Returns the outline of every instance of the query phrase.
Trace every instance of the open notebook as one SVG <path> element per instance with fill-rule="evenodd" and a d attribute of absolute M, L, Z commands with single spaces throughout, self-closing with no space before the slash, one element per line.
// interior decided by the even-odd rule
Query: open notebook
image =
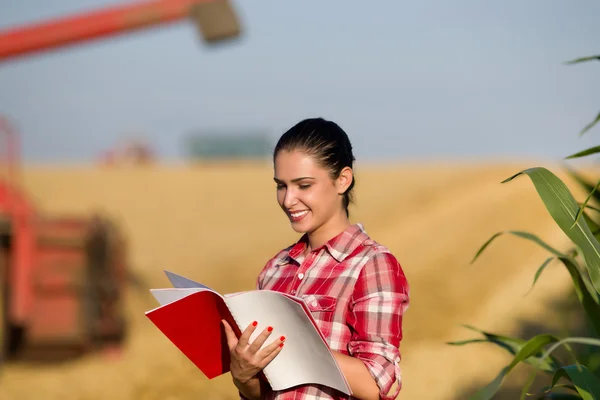
<path fill-rule="evenodd" d="M 210 379 L 229 372 L 230 357 L 226 338 L 221 320 L 225 319 L 233 328 L 237 336 L 253 321 L 258 321 L 259 325 L 251 337 L 250 342 L 269 325 L 274 328 L 264 347 L 282 335 L 287 338 L 281 352 L 264 368 L 263 373 L 273 390 L 282 390 L 305 384 L 317 384 L 331 387 L 351 396 L 351 390 L 326 341 L 317 327 L 308 307 L 301 298 L 278 292 L 266 290 L 256 290 L 222 295 L 204 285 L 171 272 L 165 271 L 174 288 L 150 289 L 160 306 L 145 313 L 158 329 Z"/>

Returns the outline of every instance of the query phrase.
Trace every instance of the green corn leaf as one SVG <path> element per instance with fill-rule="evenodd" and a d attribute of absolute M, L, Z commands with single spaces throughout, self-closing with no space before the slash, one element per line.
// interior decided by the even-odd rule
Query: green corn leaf
<path fill-rule="evenodd" d="M 528 393 L 527 395 L 537 400 L 556 399 L 582 399 L 577 393 L 577 389 L 571 384 L 557 384 L 552 386 L 546 386 L 542 388 L 537 392 L 532 394 Z M 569 389 L 575 393 L 565 393 L 567 392 L 559 393 L 553 393 L 550 391 L 557 388 Z"/>
<path fill-rule="evenodd" d="M 590 351 L 583 355 L 584 360 L 582 363 L 586 365 L 590 370 L 596 374 L 600 372 L 600 352 L 596 351 Z"/>
<path fill-rule="evenodd" d="M 598 234 L 600 231 L 600 225 L 593 220 L 585 212 L 581 212 L 584 218 L 590 229 L 594 235 Z M 588 204 L 585 208 L 591 208 Z"/>
<path fill-rule="evenodd" d="M 574 289 L 578 298 L 582 304 L 590 322 L 596 333 L 600 335 L 600 298 L 595 290 L 589 282 L 587 285 L 574 260 L 570 258 L 565 258 L 561 257 L 559 259 L 566 267 L 572 279 Z"/>
<path fill-rule="evenodd" d="M 573 228 L 579 220 L 581 216 L 583 213 L 583 211 L 594 194 L 597 190 L 599 185 L 600 185 L 600 180 L 599 180 L 594 187 L 592 191 L 591 191 L 586 199 L 582 205 L 580 205 L 574 222 L 571 228 Z M 593 230 L 592 226 L 589 228 Z"/>
<path fill-rule="evenodd" d="M 530 375 L 530 376 L 526 383 L 523 387 L 522 392 L 521 390 L 520 400 L 525 400 L 529 391 L 535 380 L 538 371 L 535 368 Z"/>
<path fill-rule="evenodd" d="M 552 247 L 535 235 L 528 232 L 520 231 L 501 231 L 496 233 L 485 242 L 476 253 L 474 257 L 471 262 L 472 263 L 477 260 L 477 259 L 490 244 L 498 237 L 503 234 L 510 234 L 532 241 L 547 250 L 551 253 L 558 257 L 566 257 L 568 256 Z"/>
<path fill-rule="evenodd" d="M 596 207 L 592 206 L 591 207 L 588 203 L 587 205 L 586 203 L 585 208 L 588 208 L 597 212 L 600 212 L 600 209 Z M 583 203 L 578 203 L 578 204 L 581 208 L 583 205 Z"/>
<path fill-rule="evenodd" d="M 524 295 L 526 296 L 532 291 L 535 285 L 541 274 L 544 270 L 550 263 L 552 261 L 558 258 L 556 257 L 551 257 L 547 259 L 546 259 L 543 264 L 539 267 L 535 274 L 533 282 L 531 287 L 527 293 Z"/>
<path fill-rule="evenodd" d="M 596 125 L 600 120 L 600 113 L 598 113 L 595 119 L 589 123 L 580 131 L 579 135 L 581 136 L 584 134 Z"/>
<path fill-rule="evenodd" d="M 567 159 L 571 159 L 578 158 L 593 154 L 600 153 L 600 146 L 595 146 L 585 150 L 575 153 L 564 158 Z"/>
<path fill-rule="evenodd" d="M 586 367 L 582 365 L 572 365 L 560 368 L 556 372 L 553 378 L 553 385 L 557 383 L 559 379 L 564 378 L 570 380 L 583 400 L 600 400 L 600 380 Z"/>
<path fill-rule="evenodd" d="M 572 279 L 575 290 L 578 298 L 582 304 L 591 323 L 595 331 L 600 335 L 600 297 L 589 280 L 586 275 L 582 275 L 574 259 L 553 248 L 531 233 L 519 231 L 506 231 L 494 234 L 491 238 L 486 241 L 476 254 L 472 262 L 474 262 L 493 240 L 505 233 L 509 233 L 514 235 L 534 242 L 556 256 L 546 259 L 536 272 L 532 285 L 526 295 L 531 291 L 544 270 L 552 260 L 557 259 L 561 261 L 567 269 Z"/>
<path fill-rule="evenodd" d="M 477 343 L 496 343 L 492 341 L 484 338 L 476 338 L 474 339 L 468 339 L 457 341 L 450 341 L 445 343 L 449 345 L 460 346 L 468 344 Z M 502 346 L 500 347 L 504 347 L 506 346 Z"/>
<path fill-rule="evenodd" d="M 565 62 L 565 64 L 570 65 L 584 62 L 597 60 L 600 61 L 600 55 L 594 55 L 590 56 L 587 56 L 578 58 Z"/>
<path fill-rule="evenodd" d="M 502 182 L 508 182 L 523 174 L 527 174 L 532 181 L 539 195 L 551 216 L 565 234 L 580 248 L 593 285 L 596 291 L 600 293 L 600 244 L 591 231 L 585 220 L 579 220 L 575 226 L 571 228 L 579 208 L 571 193 L 565 184 L 550 171 L 542 167 L 537 167 L 524 170 L 510 177 Z"/>
<path fill-rule="evenodd" d="M 464 327 L 478 333 L 484 337 L 450 342 L 446 342 L 446 344 L 458 346 L 474 343 L 489 343 L 494 344 L 502 348 L 514 356 L 522 349 L 527 342 L 523 339 L 510 337 L 499 335 L 484 331 L 469 325 L 461 325 Z M 561 364 L 558 359 L 551 356 L 542 358 L 542 353 L 540 352 L 529 356 L 524 362 L 533 366 L 538 369 L 552 374 Z"/>
<path fill-rule="evenodd" d="M 472 400 L 491 400 L 500 388 L 504 379 L 516 365 L 525 360 L 533 355 L 537 354 L 547 345 L 558 341 L 559 339 L 552 335 L 548 334 L 542 334 L 535 336 L 526 342 L 517 353 L 510 364 L 503 368 L 502 369 L 493 381 L 483 388 L 470 398 Z"/>
<path fill-rule="evenodd" d="M 574 181 L 578 184 L 588 193 L 592 192 L 595 186 L 591 183 L 579 173 L 570 167 L 565 165 L 564 167 L 569 176 L 574 179 Z M 600 202 L 600 192 L 595 192 L 593 196 L 595 201 Z"/>
<path fill-rule="evenodd" d="M 592 233 L 596 239 L 600 241 L 600 225 L 598 225 L 595 221 L 591 219 L 587 213 L 583 212 L 582 214 Z M 586 208 L 590 208 L 589 204 Z"/>
<path fill-rule="evenodd" d="M 592 346 L 600 347 L 600 339 L 591 338 L 587 337 L 568 337 L 561 340 L 555 343 L 543 354 L 542 358 L 544 359 L 548 356 L 559 347 L 563 345 L 567 345 L 569 343 L 575 343 L 584 344 Z"/>

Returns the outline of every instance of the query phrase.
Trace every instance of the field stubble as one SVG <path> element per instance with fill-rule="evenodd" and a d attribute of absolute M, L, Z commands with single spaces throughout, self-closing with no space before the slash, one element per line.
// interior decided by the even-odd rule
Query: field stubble
<path fill-rule="evenodd" d="M 276 203 L 270 165 L 201 166 L 98 169 L 90 167 L 27 168 L 23 173 L 24 188 L 37 200 L 41 209 L 50 214 L 105 212 L 117 220 L 129 240 L 132 273 L 138 280 L 127 292 L 127 309 L 131 330 L 121 358 L 113 359 L 97 353 L 63 364 L 47 365 L 13 362 L 0 374 L 0 396 L 3 400 L 54 399 L 92 400 L 101 399 L 189 399 L 228 400 L 237 398 L 228 374 L 209 382 L 145 317 L 143 312 L 156 306 L 148 288 L 169 286 L 162 269 L 169 269 L 200 281 L 223 293 L 253 289 L 257 273 L 271 256 L 297 239 Z M 518 332 L 521 321 L 548 318 L 560 325 L 555 309 L 547 305 L 552 298 L 570 291 L 569 277 L 558 265 L 548 268 L 533 291 L 525 298 L 535 272 L 547 254 L 532 243 L 512 237 L 500 237 L 473 266 L 468 264 L 481 244 L 495 232 L 509 229 L 531 231 L 560 249 L 568 243 L 546 211 L 527 177 L 502 185 L 500 181 L 531 164 L 508 164 L 364 166 L 357 171 L 356 203 L 351 212 L 352 221 L 362 222 L 370 235 L 393 251 L 402 265 L 411 285 L 411 305 L 404 320 L 405 334 L 401 347 L 404 383 L 401 399 L 459 399 L 461 391 L 490 380 L 509 357 L 492 346 L 451 347 L 443 342 L 472 336 L 458 325 L 464 323 L 506 334 Z M 580 201 L 584 194 L 571 184 Z M 523 380 L 518 373 L 512 381 Z"/>

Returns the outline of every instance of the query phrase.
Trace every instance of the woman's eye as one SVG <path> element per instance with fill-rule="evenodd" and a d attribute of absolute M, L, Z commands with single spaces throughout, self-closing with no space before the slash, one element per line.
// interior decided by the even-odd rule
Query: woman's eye
<path fill-rule="evenodd" d="M 279 184 L 276 186 L 277 190 L 281 190 L 282 189 L 286 186 L 285 185 Z"/>
<path fill-rule="evenodd" d="M 299 185 L 300 189 L 304 190 L 308 189 L 311 185 L 307 184 L 303 185 Z"/>

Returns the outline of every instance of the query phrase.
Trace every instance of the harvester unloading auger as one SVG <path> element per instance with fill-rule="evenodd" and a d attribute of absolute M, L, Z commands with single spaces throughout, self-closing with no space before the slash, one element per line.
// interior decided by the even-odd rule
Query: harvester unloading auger
<path fill-rule="evenodd" d="M 107 343 L 120 344 L 126 335 L 127 327 L 124 309 L 124 296 L 127 278 L 126 243 L 117 225 L 107 217 L 99 215 L 56 217 L 42 214 L 19 184 L 19 138 L 15 129 L 6 118 L 0 116 L 0 137 L 3 141 L 0 147 L 4 156 L 0 179 L 0 364 L 18 350 L 52 352 L 64 355 L 67 350 L 79 353 L 100 347 Z M 219 0 L 153 0 L 105 8 L 89 12 L 11 28 L 0 32 L 0 63 L 47 51 L 52 51 L 82 43 L 187 20 L 194 22 L 203 41 L 210 45 L 237 37 L 241 34 L 240 23 L 229 1 Z"/>

